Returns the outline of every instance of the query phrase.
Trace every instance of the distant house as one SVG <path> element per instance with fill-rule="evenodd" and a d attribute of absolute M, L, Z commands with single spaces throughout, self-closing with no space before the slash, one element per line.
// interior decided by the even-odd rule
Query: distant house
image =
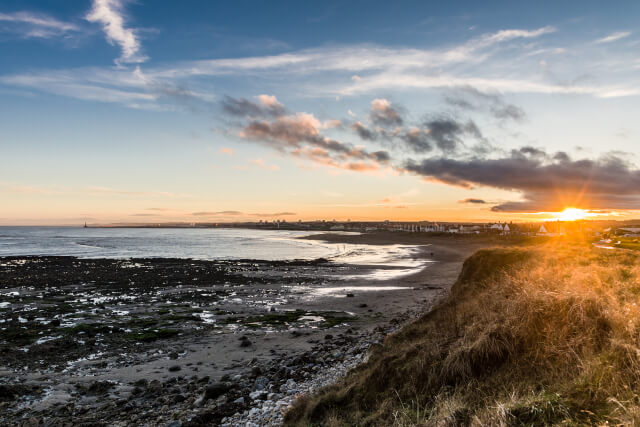
<path fill-rule="evenodd" d="M 546 224 L 542 224 L 538 230 L 537 235 L 544 236 L 558 236 L 566 234 L 565 226 L 562 222 L 556 221 L 558 222 L 547 222 Z"/>
<path fill-rule="evenodd" d="M 497 224 L 492 224 L 489 228 L 490 230 L 499 231 L 503 231 L 504 229 L 504 227 L 499 223 L 495 223 Z"/>

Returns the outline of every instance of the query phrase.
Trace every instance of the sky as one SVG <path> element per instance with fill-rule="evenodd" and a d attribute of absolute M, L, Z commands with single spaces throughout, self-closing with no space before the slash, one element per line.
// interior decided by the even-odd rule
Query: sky
<path fill-rule="evenodd" d="M 2 1 L 0 12 L 0 225 L 45 225 L 282 220 L 326 220 L 538 221 L 569 208 L 583 209 L 588 218 L 640 218 L 640 121 L 640 31 L 635 30 L 640 14 L 640 2 L 618 2 L 615 7 L 596 1 L 565 2 L 283 1 L 184 2 L 136 0 Z"/>

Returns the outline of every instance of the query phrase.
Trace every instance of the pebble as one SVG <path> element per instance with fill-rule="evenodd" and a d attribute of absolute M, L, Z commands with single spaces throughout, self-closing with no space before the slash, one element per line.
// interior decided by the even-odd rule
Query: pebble
<path fill-rule="evenodd" d="M 249 396 L 252 400 L 252 407 L 248 409 L 223 419 L 220 425 L 225 427 L 238 426 L 278 426 L 282 425 L 284 413 L 292 406 L 298 396 L 302 394 L 309 394 L 336 382 L 354 367 L 366 361 L 368 344 L 364 343 L 361 348 L 355 348 L 341 360 L 333 363 L 330 367 L 316 371 L 305 380 L 298 382 L 290 378 L 278 388 L 280 393 L 271 392 L 266 395 L 266 400 L 253 400 L 260 393 L 265 396 L 264 392 L 258 390 L 251 392 Z M 238 399 L 233 403 L 245 403 L 242 397 Z"/>
<path fill-rule="evenodd" d="M 224 383 L 216 383 L 210 385 L 206 387 L 204 394 L 204 400 L 212 399 L 216 399 L 220 396 L 227 392 L 231 387 Z"/>

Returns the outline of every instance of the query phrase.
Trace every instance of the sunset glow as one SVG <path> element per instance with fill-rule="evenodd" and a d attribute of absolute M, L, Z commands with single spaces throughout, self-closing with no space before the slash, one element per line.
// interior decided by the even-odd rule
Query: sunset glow
<path fill-rule="evenodd" d="M 0 68 L 0 225 L 155 224 L 173 222 L 201 223 L 276 220 L 514 221 L 553 218 L 573 220 L 591 217 L 580 205 L 611 219 L 628 219 L 640 216 L 639 126 L 636 115 L 640 98 L 636 52 L 640 38 L 633 12 L 622 16 L 598 6 L 578 20 L 569 6 L 546 17 L 537 4 L 503 5 L 501 19 L 493 19 L 481 3 L 456 4 L 407 1 L 401 9 L 381 1 L 373 6 L 330 1 L 316 7 L 300 1 L 250 2 L 255 22 L 232 2 L 199 2 L 197 8 L 165 1 L 160 8 L 148 1 L 98 0 L 59 2 L 5 0 L 0 6 Z"/>
<path fill-rule="evenodd" d="M 173 426 L 432 425 L 640 425 L 640 184 L 640 2 L 550 1 L 527 2 L 335 0 L 154 1 L 150 0 L 0 0 L 0 267 L 0 425 L 44 424 Z"/>
<path fill-rule="evenodd" d="M 567 208 L 561 212 L 559 212 L 557 216 L 552 219 L 563 221 L 571 221 L 582 220 L 595 215 L 589 211 L 584 209 L 574 208 Z"/>

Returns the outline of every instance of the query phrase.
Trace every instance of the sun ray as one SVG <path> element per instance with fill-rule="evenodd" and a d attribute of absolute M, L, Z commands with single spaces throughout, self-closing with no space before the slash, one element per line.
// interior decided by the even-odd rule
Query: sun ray
<path fill-rule="evenodd" d="M 593 215 L 595 215 L 588 210 L 576 208 L 565 208 L 562 212 L 558 212 L 557 216 L 553 218 L 554 220 L 567 221 L 572 221 L 581 220 Z"/>

